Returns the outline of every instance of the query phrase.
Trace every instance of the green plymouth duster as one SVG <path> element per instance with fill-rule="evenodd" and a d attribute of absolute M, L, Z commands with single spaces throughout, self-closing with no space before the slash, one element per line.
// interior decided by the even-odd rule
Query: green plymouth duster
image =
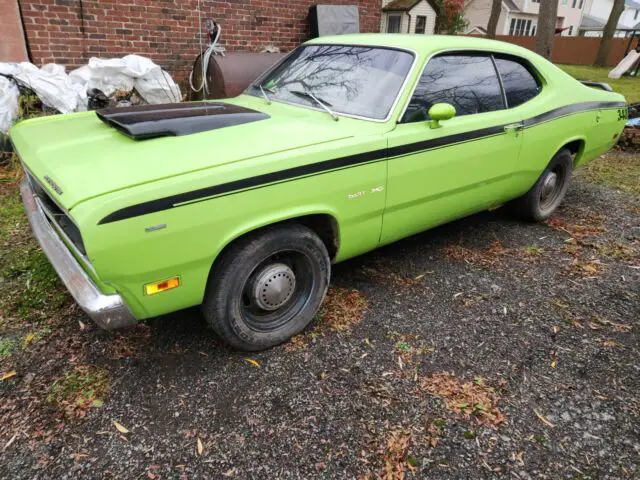
<path fill-rule="evenodd" d="M 260 350 L 285 341 L 311 323 L 328 289 L 331 265 L 440 224 L 503 204 L 523 219 L 545 220 L 564 199 L 573 169 L 609 150 L 617 141 L 627 116 L 626 100 L 603 84 L 585 86 L 529 50 L 505 43 L 477 38 L 383 34 L 322 37 L 301 45 L 254 82 L 243 95 L 221 101 L 119 108 L 29 120 L 16 125 L 9 133 L 26 171 L 21 190 L 29 221 L 46 255 L 79 305 L 102 328 L 113 329 L 200 304 L 207 322 L 229 345 L 242 350 Z"/>

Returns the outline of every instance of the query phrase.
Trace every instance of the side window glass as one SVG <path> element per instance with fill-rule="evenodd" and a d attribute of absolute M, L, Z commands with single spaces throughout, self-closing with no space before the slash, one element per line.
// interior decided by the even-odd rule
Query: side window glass
<path fill-rule="evenodd" d="M 400 123 L 408 123 L 428 120 L 428 110 L 433 104 L 442 102 L 451 104 L 456 108 L 456 116 L 473 114 L 499 110 L 505 108 L 499 81 L 491 57 L 486 55 L 457 55 L 443 55 L 432 58 L 427 64 L 403 117 Z"/>
<path fill-rule="evenodd" d="M 525 66 L 518 62 L 513 60 L 502 58 L 495 58 L 497 68 L 501 77 L 507 101 L 508 108 L 515 107 L 524 103 L 537 95 L 540 91 L 540 86 L 536 79 Z"/>

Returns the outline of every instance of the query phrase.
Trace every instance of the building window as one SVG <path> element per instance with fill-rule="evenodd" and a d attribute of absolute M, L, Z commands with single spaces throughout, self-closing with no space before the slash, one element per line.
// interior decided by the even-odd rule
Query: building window
<path fill-rule="evenodd" d="M 569 26 L 568 32 L 568 36 L 572 36 L 573 30 L 573 26 Z"/>
<path fill-rule="evenodd" d="M 400 33 L 401 15 L 397 14 L 389 14 L 387 20 L 387 33 Z"/>
<path fill-rule="evenodd" d="M 531 25 L 532 21 L 523 19 L 512 19 L 510 26 L 509 35 L 520 36 L 529 36 L 531 31 Z"/>
<path fill-rule="evenodd" d="M 572 8 L 576 8 L 577 0 L 573 0 L 572 4 Z"/>
<path fill-rule="evenodd" d="M 638 13 L 639 15 L 640 10 L 636 10 L 634 15 L 634 19 L 635 21 L 638 17 Z"/>
<path fill-rule="evenodd" d="M 425 16 L 417 16 L 416 18 L 415 33 L 418 34 L 424 34 L 426 29 L 426 21 L 427 17 Z"/>
<path fill-rule="evenodd" d="M 535 36 L 536 32 L 536 25 L 533 25 L 532 28 L 531 32 L 531 36 Z"/>
<path fill-rule="evenodd" d="M 580 11 L 583 7 L 584 0 L 580 0 L 579 7 Z"/>

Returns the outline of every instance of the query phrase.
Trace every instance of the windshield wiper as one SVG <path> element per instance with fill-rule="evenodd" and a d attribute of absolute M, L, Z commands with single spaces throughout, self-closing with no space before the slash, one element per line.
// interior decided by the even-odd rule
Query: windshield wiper
<path fill-rule="evenodd" d="M 339 121 L 339 116 L 329 108 L 331 104 L 327 102 L 324 102 L 319 99 L 312 93 L 308 91 L 300 91 L 294 90 L 289 93 L 305 98 L 310 98 L 321 107 L 328 113 L 330 114 L 334 121 Z"/>

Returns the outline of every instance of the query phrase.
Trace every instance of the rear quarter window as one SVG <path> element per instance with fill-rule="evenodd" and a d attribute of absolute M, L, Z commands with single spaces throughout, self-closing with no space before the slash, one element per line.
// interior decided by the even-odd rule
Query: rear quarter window
<path fill-rule="evenodd" d="M 508 108 L 513 108 L 526 102 L 538 95 L 541 89 L 540 83 L 532 73 L 523 63 L 513 59 L 507 58 L 494 57 L 495 63 L 501 78 L 505 93 Z"/>

